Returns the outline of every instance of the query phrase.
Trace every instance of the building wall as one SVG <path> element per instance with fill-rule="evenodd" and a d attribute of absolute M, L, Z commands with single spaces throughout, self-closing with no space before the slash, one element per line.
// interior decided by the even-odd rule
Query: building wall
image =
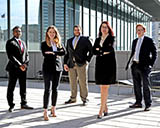
<path fill-rule="evenodd" d="M 131 77 L 130 69 L 127 71 L 125 71 L 125 67 L 127 62 L 130 55 L 130 52 L 128 51 L 116 51 L 117 70 L 117 80 L 119 80 L 130 79 Z M 28 78 L 38 78 L 37 73 L 39 71 L 42 69 L 43 58 L 41 54 L 41 52 L 29 52 L 30 61 L 28 71 Z M 5 70 L 6 65 L 8 60 L 7 59 L 6 52 L 0 52 L 1 59 L 0 68 L 0 77 L 7 77 L 7 72 Z M 95 81 L 94 75 L 95 73 L 95 56 L 94 56 L 89 66 L 89 77 L 88 75 L 89 81 Z M 159 58 L 158 58 L 154 67 L 153 66 L 153 70 L 160 70 L 160 62 Z M 157 53 L 160 55 L 160 52 Z"/>
<path fill-rule="evenodd" d="M 153 22 L 152 25 L 152 37 L 153 39 L 156 43 L 159 49 L 160 47 L 160 22 Z"/>
<path fill-rule="evenodd" d="M 102 21 L 108 21 L 112 27 L 117 40 L 115 49 L 121 51 L 129 51 L 131 47 L 132 40 L 137 37 L 135 30 L 136 23 L 143 23 L 147 28 L 146 35 L 150 36 L 150 24 L 151 16 L 147 13 L 143 11 L 129 2 L 124 0 L 15 0 L 1 0 L 0 3 L 0 51 L 5 51 L 5 46 L 6 40 L 12 37 L 12 33 L 11 29 L 16 25 L 22 26 L 22 37 L 21 39 L 25 41 L 27 45 L 29 50 L 36 51 L 40 51 L 40 43 L 45 39 L 45 35 L 47 27 L 54 24 L 58 29 L 60 33 L 62 39 L 62 43 L 66 46 L 66 40 L 73 36 L 73 25 L 79 24 L 82 28 L 82 33 L 86 36 L 90 36 L 94 41 L 97 36 L 99 31 L 99 27 Z"/>

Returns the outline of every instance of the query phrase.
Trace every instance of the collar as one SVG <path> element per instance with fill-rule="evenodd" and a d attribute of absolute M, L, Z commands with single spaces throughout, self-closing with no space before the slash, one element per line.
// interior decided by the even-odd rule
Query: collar
<path fill-rule="evenodd" d="M 101 36 L 101 40 L 103 40 L 103 41 L 107 38 L 109 34 L 108 34 L 104 37 Z"/>
<path fill-rule="evenodd" d="M 143 36 L 137 39 L 140 39 L 141 38 L 142 42 L 144 38 L 144 34 Z"/>
<path fill-rule="evenodd" d="M 74 36 L 74 39 L 77 38 L 79 39 L 81 36 L 80 34 L 78 37 Z"/>
<path fill-rule="evenodd" d="M 19 38 L 14 37 L 14 40 L 15 38 L 18 43 L 18 40 L 22 40 Z"/>

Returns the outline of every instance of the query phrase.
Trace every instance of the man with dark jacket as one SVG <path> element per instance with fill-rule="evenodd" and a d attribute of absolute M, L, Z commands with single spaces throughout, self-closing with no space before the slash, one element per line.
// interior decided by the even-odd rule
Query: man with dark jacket
<path fill-rule="evenodd" d="M 33 109 L 33 108 L 28 106 L 27 104 L 26 97 L 26 75 L 27 67 L 29 62 L 29 58 L 27 49 L 25 44 L 20 38 L 22 34 L 21 30 L 19 26 L 15 26 L 13 29 L 13 38 L 9 39 L 6 44 L 6 50 L 8 57 L 9 61 L 6 67 L 6 69 L 9 73 L 9 80 L 8 84 L 7 97 L 8 103 L 10 107 L 9 108 L 9 112 L 12 112 L 14 109 L 15 104 L 13 102 L 13 98 L 14 94 L 13 94 L 16 84 L 18 78 L 19 80 L 20 89 L 21 103 L 21 109 Z"/>
<path fill-rule="evenodd" d="M 86 105 L 87 101 L 88 91 L 88 64 L 90 61 L 93 55 L 92 50 L 92 45 L 88 37 L 81 36 L 81 30 L 80 26 L 76 25 L 75 27 L 74 25 L 74 37 L 70 38 L 67 42 L 67 48 L 66 46 L 67 53 L 64 58 L 64 67 L 65 71 L 69 71 L 69 77 L 71 89 L 71 96 L 69 100 L 65 102 L 65 104 L 74 103 L 76 102 L 77 92 L 77 84 L 79 80 L 80 91 L 80 95 L 82 102 L 83 100 L 83 105 Z"/>
<path fill-rule="evenodd" d="M 128 67 L 128 66 L 132 58 L 132 63 L 131 68 L 133 80 L 135 97 L 136 98 L 136 102 L 132 105 L 131 104 L 130 108 L 142 108 L 142 92 L 141 87 L 143 87 L 143 93 L 145 105 L 145 107 L 144 111 L 150 111 L 151 101 L 152 103 L 150 89 L 149 84 L 150 86 L 149 79 L 149 74 L 151 71 L 151 69 L 153 66 L 157 57 L 157 50 L 155 44 L 152 39 L 146 36 L 144 36 L 145 31 L 146 31 L 145 27 L 141 24 L 139 24 L 136 26 L 136 30 L 138 37 L 133 41 L 131 55 L 127 64 L 126 69 L 127 71 Z"/>

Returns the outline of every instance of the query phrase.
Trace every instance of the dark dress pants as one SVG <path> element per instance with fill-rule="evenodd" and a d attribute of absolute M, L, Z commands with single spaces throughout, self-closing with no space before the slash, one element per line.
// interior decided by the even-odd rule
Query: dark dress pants
<path fill-rule="evenodd" d="M 143 87 L 143 91 L 144 101 L 146 106 L 149 107 L 151 106 L 151 101 L 152 103 L 151 96 L 150 88 L 149 77 L 149 73 L 151 72 L 151 68 L 147 67 L 139 67 L 139 65 L 134 63 L 133 62 L 131 69 L 132 67 L 132 74 L 134 87 L 134 91 L 137 105 L 138 104 L 141 104 L 142 100 L 142 89 Z"/>
<path fill-rule="evenodd" d="M 52 106 L 56 106 L 58 91 L 57 93 L 57 88 L 59 84 L 61 76 L 61 71 L 54 71 L 56 72 L 52 73 L 43 72 L 44 80 L 44 86 L 45 90 L 44 90 L 43 105 L 44 103 L 43 108 L 46 109 L 48 108 L 49 101 L 50 91 L 50 86 L 52 81 L 52 91 L 51 102 Z"/>
<path fill-rule="evenodd" d="M 19 80 L 20 93 L 21 99 L 21 105 L 25 105 L 27 103 L 26 98 L 26 71 L 22 72 L 24 71 L 17 70 L 15 71 L 9 71 L 9 79 L 8 83 L 7 96 L 8 103 L 10 107 L 14 106 L 13 99 L 14 95 L 14 91 L 16 84 L 18 78 Z"/>

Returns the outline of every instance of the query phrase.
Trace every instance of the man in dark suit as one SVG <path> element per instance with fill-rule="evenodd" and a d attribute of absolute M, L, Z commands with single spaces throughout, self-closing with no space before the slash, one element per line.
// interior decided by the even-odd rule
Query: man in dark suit
<path fill-rule="evenodd" d="M 81 36 L 81 30 L 80 26 L 76 26 L 78 25 L 74 26 L 74 37 L 70 38 L 67 42 L 67 48 L 66 46 L 67 53 L 64 58 L 64 67 L 65 71 L 69 71 L 69 77 L 71 89 L 71 96 L 69 100 L 64 103 L 67 104 L 76 102 L 77 92 L 77 83 L 79 80 L 80 91 L 80 95 L 82 102 L 83 100 L 83 105 L 86 105 L 87 101 L 88 91 L 88 64 L 90 61 L 93 55 L 92 49 L 92 45 L 88 37 Z"/>
<path fill-rule="evenodd" d="M 13 102 L 13 94 L 16 84 L 18 78 L 19 80 L 20 89 L 21 103 L 21 109 L 33 109 L 33 108 L 28 106 L 27 104 L 26 97 L 26 73 L 29 60 L 28 52 L 25 44 L 20 38 L 22 34 L 21 30 L 19 26 L 15 26 L 13 29 L 13 38 L 9 39 L 6 44 L 6 50 L 8 57 L 9 61 L 6 67 L 6 69 L 9 73 L 9 80 L 8 84 L 7 97 L 8 103 L 10 107 L 9 108 L 9 112 L 12 112 L 14 109 L 15 104 Z"/>
<path fill-rule="evenodd" d="M 133 105 L 129 106 L 131 108 L 142 108 L 142 92 L 141 87 L 143 87 L 143 92 L 145 107 L 144 111 L 148 111 L 150 110 L 151 102 L 152 102 L 151 98 L 149 78 L 149 74 L 151 71 L 151 69 L 153 66 L 157 57 L 157 50 L 155 44 L 152 39 L 146 36 L 144 36 L 144 34 L 146 31 L 145 27 L 141 24 L 138 24 L 136 27 L 136 31 L 138 36 L 139 37 L 134 40 L 133 41 L 131 55 L 127 64 L 126 69 L 127 71 L 130 62 L 132 58 L 132 61 L 131 70 L 132 74 L 134 87 L 134 90 L 136 101 Z"/>

